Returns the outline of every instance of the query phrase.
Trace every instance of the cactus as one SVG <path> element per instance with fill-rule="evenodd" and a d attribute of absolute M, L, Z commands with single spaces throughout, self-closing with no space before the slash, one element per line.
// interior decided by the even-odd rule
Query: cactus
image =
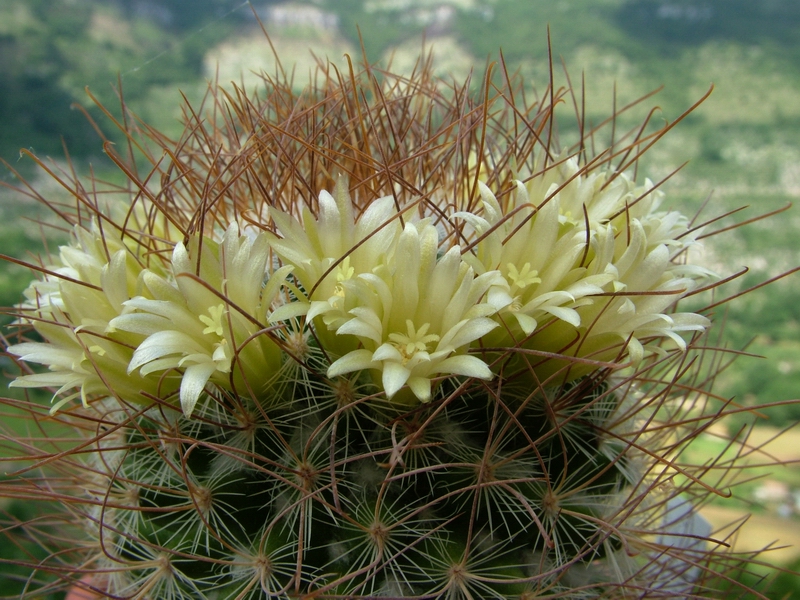
<path fill-rule="evenodd" d="M 717 280 L 692 259 L 699 232 L 684 215 L 662 209 L 661 185 L 629 176 L 643 148 L 667 132 L 635 128 L 609 149 L 593 150 L 602 132 L 582 129 L 577 144 L 559 146 L 555 108 L 571 92 L 556 89 L 525 105 L 519 81 L 488 77 L 481 94 L 435 80 L 423 68 L 409 79 L 368 68 L 347 78 L 328 68 L 300 95 L 283 78 L 266 76 L 257 96 L 212 87 L 202 111 L 187 110 L 184 137 L 173 142 L 144 127 L 119 124 L 139 157 L 105 150 L 130 181 L 103 191 L 42 166 L 69 189 L 73 206 L 57 209 L 71 229 L 70 241 L 46 262 L 19 307 L 16 340 L 7 349 L 25 371 L 11 386 L 52 390 L 50 416 L 21 401 L 33 417 L 67 425 L 71 434 L 18 446 L 33 461 L 3 495 L 34 498 L 38 489 L 63 506 L 50 558 L 35 567 L 60 579 L 47 586 L 76 585 L 116 598 L 520 598 L 674 597 L 712 588 L 710 573 L 730 560 L 693 508 L 706 493 L 726 493 L 712 470 L 680 460 L 686 441 L 720 414 L 699 412 L 717 365 L 708 366 L 707 310 L 678 311 L 678 302 Z"/>

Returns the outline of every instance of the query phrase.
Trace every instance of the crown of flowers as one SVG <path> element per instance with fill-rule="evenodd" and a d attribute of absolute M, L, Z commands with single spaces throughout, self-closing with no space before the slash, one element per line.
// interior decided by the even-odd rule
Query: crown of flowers
<path fill-rule="evenodd" d="M 93 393 L 111 394 L 128 403 L 177 399 L 188 417 L 209 385 L 225 392 L 253 395 L 268 404 L 287 400 L 275 391 L 283 364 L 292 359 L 280 331 L 302 331 L 328 359 L 326 378 L 333 379 L 355 373 L 366 377 L 390 400 L 403 404 L 431 401 L 440 382 L 448 378 L 491 380 L 499 373 L 500 357 L 514 354 L 540 386 L 556 376 L 561 384 L 600 367 L 635 367 L 652 352 L 664 352 L 667 339 L 677 351 L 686 349 L 685 335 L 703 331 L 709 320 L 698 314 L 673 312 L 677 301 L 703 284 L 712 274 L 685 261 L 687 249 L 696 243 L 696 233 L 682 214 L 658 210 L 663 195 L 648 181 L 639 187 L 623 173 L 595 170 L 587 174 L 573 157 L 565 157 L 503 191 L 501 202 L 487 185 L 479 183 L 480 203 L 475 209 L 435 215 L 397 205 L 393 196 L 378 197 L 360 212 L 341 177 L 332 192 L 320 191 L 316 215 L 306 208 L 299 218 L 272 206 L 261 230 L 232 221 L 224 230 L 172 243 L 172 259 L 147 265 L 122 238 L 78 225 L 44 280 L 34 282 L 26 292 L 25 315 L 45 341 L 16 344 L 7 349 L 25 361 L 47 365 L 49 372 L 20 376 L 10 385 L 75 390 L 54 404 L 54 410 L 78 395 L 85 401 Z M 444 234 L 443 221 L 459 236 Z"/>

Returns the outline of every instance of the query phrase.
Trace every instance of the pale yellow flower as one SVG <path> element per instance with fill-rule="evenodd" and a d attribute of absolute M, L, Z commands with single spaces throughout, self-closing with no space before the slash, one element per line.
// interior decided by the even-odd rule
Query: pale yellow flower
<path fill-rule="evenodd" d="M 151 402 L 151 397 L 171 393 L 170 383 L 127 374 L 127 366 L 141 337 L 114 330 L 108 323 L 125 311 L 124 303 L 137 293 L 144 269 L 119 238 L 102 235 L 96 223 L 89 229 L 74 227 L 71 244 L 61 247 L 57 263 L 48 267 L 53 274 L 31 284 L 25 292 L 26 302 L 20 306 L 21 320 L 30 323 L 46 342 L 28 342 L 10 346 L 7 351 L 23 360 L 48 366 L 49 372 L 21 376 L 11 383 L 11 387 L 57 387 L 56 397 L 71 389 L 78 390 L 63 397 L 53 407 L 53 412 L 79 395 L 85 405 L 94 394 L 112 394 L 127 402 Z"/>
<path fill-rule="evenodd" d="M 613 274 L 606 272 L 595 272 L 580 262 L 587 246 L 587 233 L 581 225 L 563 222 L 558 198 L 554 198 L 540 206 L 530 201 L 526 187 L 518 182 L 513 195 L 513 203 L 505 213 L 514 215 L 507 217 L 492 192 L 485 185 L 479 184 L 483 205 L 483 216 L 462 212 L 455 215 L 469 222 L 481 239 L 472 252 L 463 257 L 480 273 L 496 269 L 504 276 L 489 292 L 489 301 L 500 310 L 499 314 L 517 341 L 524 339 L 544 323 L 558 318 L 576 327 L 580 325 L 580 317 L 576 309 L 590 301 L 589 296 L 602 292 L 605 285 L 612 281 Z M 515 345 L 512 338 L 508 344 Z"/>
<path fill-rule="evenodd" d="M 283 238 L 273 237 L 270 244 L 284 263 L 293 265 L 293 271 L 302 286 L 299 301 L 280 308 L 270 317 L 274 322 L 304 314 L 313 324 L 325 350 L 341 357 L 329 367 L 328 376 L 333 377 L 356 371 L 371 370 L 380 373 L 380 383 L 390 399 L 406 384 L 413 396 L 427 402 L 432 396 L 432 378 L 445 375 L 459 375 L 490 379 L 492 374 L 485 362 L 466 353 L 471 344 L 497 325 L 486 316 L 496 311 L 481 298 L 498 275 L 495 271 L 475 279 L 473 270 L 461 261 L 459 248 L 453 248 L 438 262 L 439 243 L 436 228 L 427 221 L 406 225 L 401 234 L 393 197 L 387 196 L 372 202 L 357 221 L 344 182 L 340 180 L 333 196 L 324 191 L 320 194 L 318 217 L 305 208 L 302 223 L 274 209 L 271 214 Z"/>
<path fill-rule="evenodd" d="M 625 225 L 625 233 L 621 232 L 622 223 L 611 224 L 597 229 L 594 239 L 595 261 L 599 263 L 598 267 L 615 273 L 615 278 L 608 288 L 610 295 L 596 298 L 592 304 L 578 309 L 587 332 L 579 354 L 591 353 L 600 358 L 599 352 L 613 337 L 617 345 L 625 344 L 632 364 L 637 365 L 647 353 L 642 340 L 669 338 L 681 351 L 687 347 L 682 334 L 703 331 L 710 323 L 706 317 L 692 313 L 676 313 L 671 310 L 679 299 L 695 289 L 712 275 L 707 270 L 674 262 L 673 258 L 678 252 L 683 251 L 691 240 L 661 239 L 654 235 L 651 241 L 647 232 L 658 232 L 663 222 L 659 216 L 648 216 L 644 220 L 630 219 Z M 676 233 L 686 233 L 685 223 L 675 220 Z M 652 351 L 659 348 L 658 342 L 650 345 Z M 606 358 L 620 351 L 612 350 Z M 674 213 L 666 217 L 671 221 Z"/>
<path fill-rule="evenodd" d="M 354 298 L 357 305 L 348 311 L 350 318 L 335 329 L 337 336 L 356 338 L 362 347 L 347 353 L 329 366 L 328 376 L 333 377 L 357 371 L 373 370 L 379 373 L 381 384 L 389 399 L 405 385 L 419 401 L 428 402 L 432 395 L 432 380 L 437 377 L 455 375 L 491 380 L 492 372 L 484 361 L 466 353 L 472 344 L 498 325 L 488 317 L 496 311 L 483 297 L 499 276 L 495 270 L 475 278 L 473 269 L 462 261 L 459 246 L 454 246 L 437 261 L 439 247 L 437 229 L 427 220 L 415 223 L 407 223 L 392 254 L 394 258 L 390 263 L 342 282 L 346 296 Z"/>
<path fill-rule="evenodd" d="M 270 244 L 284 264 L 293 265 L 293 273 L 303 288 L 297 301 L 278 309 L 272 317 L 274 322 L 307 313 L 310 320 L 320 317 L 326 326 L 319 329 L 324 338 L 327 328 L 335 329 L 350 318 L 347 312 L 355 306 L 345 296 L 343 284 L 361 274 L 368 273 L 388 260 L 400 229 L 392 196 L 382 197 L 370 203 L 358 220 L 344 180 L 340 179 L 335 188 L 333 197 L 327 191 L 320 192 L 318 216 L 314 216 L 308 208 L 303 209 L 302 222 L 275 209 L 269 211 L 282 237 L 270 236 Z"/>
<path fill-rule="evenodd" d="M 127 371 L 143 375 L 159 374 L 180 378 L 180 401 L 184 414 L 191 415 L 208 382 L 243 395 L 253 394 L 267 401 L 264 394 L 281 367 L 282 352 L 267 331 L 267 318 L 271 303 L 290 267 L 285 267 L 273 273 L 267 285 L 263 286 L 269 254 L 266 236 L 261 235 L 252 240 L 240 234 L 235 222 L 227 229 L 220 244 L 200 236 L 193 237 L 188 248 L 179 242 L 175 247 L 172 259 L 173 282 L 148 271 L 143 276 L 145 294 L 124 302 L 127 312 L 111 321 L 112 328 L 144 336 L 144 341 L 135 349 Z"/>
<path fill-rule="evenodd" d="M 502 207 L 486 185 L 480 188 L 483 204 L 483 214 L 457 213 L 474 228 L 479 241 L 465 259 L 479 272 L 497 268 L 505 279 L 488 291 L 489 301 L 499 308 L 498 316 L 505 325 L 490 335 L 490 345 L 522 345 L 528 348 L 604 360 L 620 360 L 626 354 L 634 365 L 644 358 L 648 343 L 669 337 L 681 350 L 686 345 L 683 335 L 704 330 L 710 322 L 699 314 L 670 312 L 676 302 L 712 275 L 705 269 L 683 265 L 678 258 L 695 243 L 696 232 L 690 232 L 686 218 L 676 212 L 656 212 L 662 198 L 649 181 L 638 187 L 628 177 L 598 170 L 584 176 L 574 160 L 567 160 L 523 184 L 518 181 L 507 207 Z M 540 375 L 546 376 L 565 366 L 561 361 L 541 361 Z M 659 343 L 652 343 L 649 348 L 657 351 Z"/>

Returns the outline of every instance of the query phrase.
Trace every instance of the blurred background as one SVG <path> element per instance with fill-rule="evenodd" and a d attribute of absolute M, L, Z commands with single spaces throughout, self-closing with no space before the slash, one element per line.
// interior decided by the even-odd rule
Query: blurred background
<path fill-rule="evenodd" d="M 112 140 L 121 140 L 92 98 L 119 114 L 119 89 L 129 108 L 144 121 L 170 136 L 179 134 L 182 96 L 199 102 L 210 80 L 235 81 L 253 90 L 262 69 L 274 73 L 275 61 L 258 22 L 264 25 L 284 66 L 301 88 L 317 57 L 344 66 L 346 53 L 358 62 L 363 48 L 369 60 L 402 72 L 411 70 L 422 48 L 432 49 L 436 74 L 462 82 L 471 72 L 477 87 L 489 60 L 498 60 L 500 48 L 510 70 L 518 70 L 532 88 L 545 89 L 548 76 L 547 29 L 549 25 L 557 70 L 562 56 L 574 84 L 585 78 L 587 118 L 597 124 L 617 108 L 663 85 L 665 89 L 626 118 L 633 124 L 658 104 L 657 121 L 672 121 L 714 85 L 713 95 L 645 156 L 638 173 L 658 180 L 690 160 L 666 185 L 667 205 L 693 214 L 706 202 L 705 219 L 748 206 L 714 228 L 724 227 L 791 204 L 800 194 L 800 3 L 795 0 L 313 0 L 302 2 L 219 0 L 0 0 L 0 156 L 7 164 L 0 177 L 0 253 L 22 258 L 45 251 L 38 219 L 50 218 L 39 204 L 7 188 L 26 178 L 46 195 L 63 196 L 56 183 L 41 176 L 20 147 L 64 165 L 65 148 L 77 170 L 113 180 L 119 174 L 104 153 L 97 133 L 79 108 L 86 112 Z M 725 322 L 722 343 L 769 359 L 743 357 L 719 379 L 717 393 L 743 404 L 779 402 L 800 397 L 800 280 L 790 277 L 744 298 L 716 320 Z M 742 548 L 762 547 L 776 540 L 792 546 L 774 553 L 770 560 L 789 564 L 800 556 L 800 469 L 765 469 L 760 478 L 739 484 L 736 501 L 720 499 L 703 510 L 714 526 L 752 515 L 738 542 Z M 800 264 L 800 218 L 795 208 L 777 217 L 706 241 L 705 265 L 724 276 L 749 266 L 749 273 L 721 290 L 728 296 Z M 692 451 L 715 456 L 724 448 L 723 433 L 747 432 L 755 443 L 765 443 L 800 420 L 800 405 L 786 404 L 724 421 L 723 430 L 699 437 Z M 15 305 L 31 277 L 27 270 L 4 262 L 0 266 L 0 306 Z M 766 446 L 772 456 L 790 462 L 800 460 L 800 431 L 792 431 Z M 48 232 L 51 251 L 58 244 Z M 12 319 L 0 315 L 2 326 Z"/>

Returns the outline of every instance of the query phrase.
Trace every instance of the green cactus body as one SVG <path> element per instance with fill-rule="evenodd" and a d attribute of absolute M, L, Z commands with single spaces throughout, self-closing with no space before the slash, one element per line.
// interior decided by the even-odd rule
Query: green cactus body
<path fill-rule="evenodd" d="M 619 533 L 603 520 L 616 501 L 623 506 L 629 482 L 613 461 L 596 450 L 597 441 L 585 441 L 599 413 L 610 411 L 608 385 L 580 381 L 568 391 L 551 392 L 570 405 L 576 435 L 585 434 L 577 445 L 537 414 L 546 398 L 508 407 L 481 388 L 446 392 L 444 386 L 434 401 L 406 413 L 387 403 L 361 399 L 342 407 L 320 383 L 295 382 L 293 403 L 262 413 L 253 403 L 237 403 L 223 396 L 208 396 L 189 419 L 169 407 L 154 408 L 117 431 L 118 446 L 97 451 L 94 493 L 108 495 L 96 541 L 127 568 L 115 576 L 116 594 L 138 593 L 144 582 L 153 581 L 148 597 L 169 598 L 353 597 L 450 597 L 513 598 L 557 588 L 559 567 L 596 561 L 620 548 Z M 603 398 L 605 410 L 591 410 Z M 535 419 L 538 428 L 523 425 Z"/>

